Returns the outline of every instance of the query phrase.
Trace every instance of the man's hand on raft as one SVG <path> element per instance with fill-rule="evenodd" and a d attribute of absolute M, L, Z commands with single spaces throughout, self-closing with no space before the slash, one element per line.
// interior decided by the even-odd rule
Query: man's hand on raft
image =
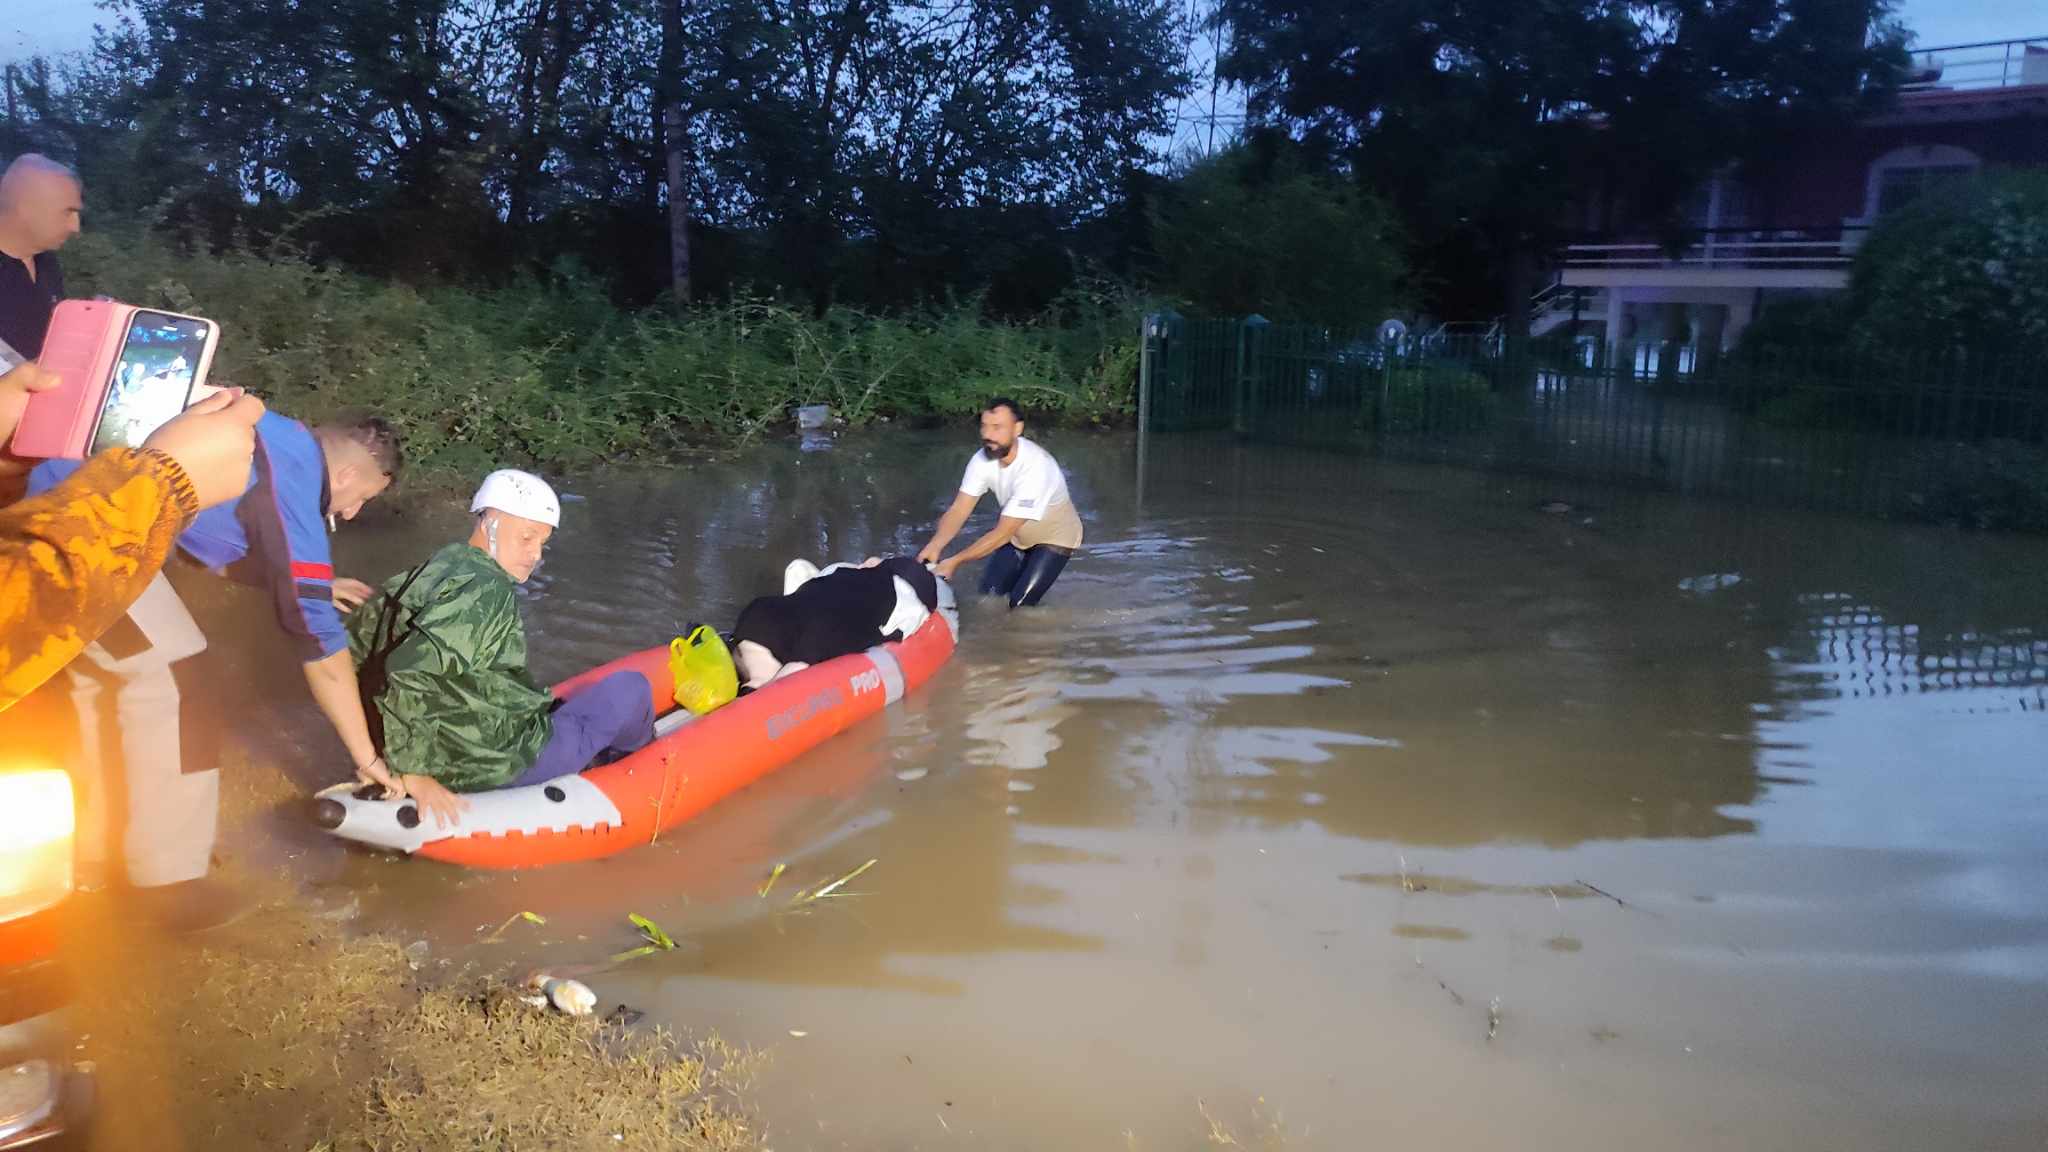
<path fill-rule="evenodd" d="M 368 765 L 356 768 L 357 777 L 363 784 L 380 786 L 384 789 L 383 799 L 389 801 L 401 800 L 411 796 L 420 808 L 433 815 L 437 829 L 444 829 L 459 824 L 459 814 L 469 807 L 468 802 L 431 777 L 416 775 L 392 774 L 380 755 Z"/>
<path fill-rule="evenodd" d="M 383 799 L 390 800 L 403 799 L 407 794 L 402 782 L 403 776 L 393 776 L 382 756 L 378 756 L 368 764 L 356 767 L 356 777 L 361 784 L 380 786 L 384 791 Z"/>
<path fill-rule="evenodd" d="M 951 559 L 938 561 L 932 565 L 933 571 L 937 576 L 950 582 L 953 578 L 960 564 L 960 558 L 956 556 Z"/>
<path fill-rule="evenodd" d="M 335 577 L 331 587 L 331 596 L 338 611 L 346 615 L 359 607 L 373 595 L 375 591 L 370 585 L 362 581 L 343 577 Z"/>
<path fill-rule="evenodd" d="M 406 775 L 399 778 L 404 793 L 413 797 L 420 808 L 432 814 L 437 830 L 452 827 L 459 823 L 460 813 L 469 807 L 468 802 L 431 777 L 415 775 Z"/>

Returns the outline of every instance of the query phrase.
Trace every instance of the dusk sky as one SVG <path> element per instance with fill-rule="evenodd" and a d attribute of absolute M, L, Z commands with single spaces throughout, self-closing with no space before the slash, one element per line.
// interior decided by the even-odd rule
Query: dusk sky
<path fill-rule="evenodd" d="M 2041 0 L 1904 0 L 1899 9 L 1923 46 L 2030 36 L 2048 36 L 2048 15 Z M 95 21 L 105 19 L 105 12 L 92 0 L 12 0 L 0 20 L 0 60 L 12 60 L 40 53 L 63 53 L 88 47 Z"/>

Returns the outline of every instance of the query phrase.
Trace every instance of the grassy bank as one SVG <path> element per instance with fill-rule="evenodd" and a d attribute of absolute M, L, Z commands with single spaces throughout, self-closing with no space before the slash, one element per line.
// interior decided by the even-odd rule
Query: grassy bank
<path fill-rule="evenodd" d="M 687 444 L 733 445 L 787 425 L 797 405 L 828 404 L 849 423 L 967 419 L 990 394 L 1015 395 L 1042 421 L 1114 424 L 1128 419 L 1135 407 L 1139 302 L 1108 286 L 1071 293 L 1051 314 L 1025 325 L 989 321 L 971 302 L 943 312 L 884 317 L 839 308 L 819 316 L 764 299 L 743 298 L 684 311 L 622 312 L 588 281 L 572 276 L 495 290 L 417 289 L 315 265 L 285 252 L 195 255 L 152 233 L 120 230 L 85 234 L 65 251 L 71 291 L 205 315 L 224 327 L 215 379 L 254 388 L 281 412 L 313 419 L 344 408 L 370 408 L 402 424 L 421 470 L 430 477 L 465 478 L 508 462 L 559 468 L 657 453 Z"/>
<path fill-rule="evenodd" d="M 91 1149 L 234 1147 L 339 1152 L 409 1149 L 622 1149 L 744 1152 L 761 1147 L 761 1133 L 740 1100 L 765 1057 L 730 1048 L 714 1037 L 690 1042 L 651 1027 L 624 1028 L 542 1012 L 521 1002 L 503 973 L 469 971 L 385 935 L 354 932 L 288 876 L 261 875 L 247 850 L 277 806 L 300 801 L 298 790 L 276 767 L 235 758 L 223 794 L 223 846 L 232 854 L 224 875 L 259 906 L 240 922 L 195 937 L 168 937 L 122 914 L 120 900 L 104 894 L 79 896 L 64 955 L 82 995 L 73 1007 L 82 1058 L 94 1064 L 100 1091 Z"/>
<path fill-rule="evenodd" d="M 341 1150 L 427 1148 L 693 1149 L 733 1152 L 758 1147 L 758 1137 L 736 1101 L 755 1060 L 716 1042 L 686 1043 L 659 1031 L 625 1030 L 533 1010 L 496 979 L 448 976 L 383 936 L 355 937 L 305 911 L 302 900 L 282 886 L 246 921 L 194 940 L 168 939 L 112 919 L 103 897 L 84 898 L 84 925 L 71 950 L 93 995 L 78 1004 L 85 1053 L 96 1065 L 101 1100 L 92 1148 L 217 1147 Z"/>

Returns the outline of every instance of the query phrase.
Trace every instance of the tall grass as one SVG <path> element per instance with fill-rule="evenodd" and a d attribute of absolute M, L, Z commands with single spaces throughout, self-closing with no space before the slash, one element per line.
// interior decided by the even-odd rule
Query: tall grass
<path fill-rule="evenodd" d="M 1014 396 L 1043 421 L 1121 423 L 1134 413 L 1141 301 L 1110 284 L 1074 291 L 1047 316 L 1019 325 L 988 320 L 973 303 L 914 315 L 880 316 L 839 308 L 818 316 L 771 300 L 745 297 L 682 311 L 621 312 L 591 282 L 573 278 L 492 290 L 416 289 L 313 264 L 288 251 L 192 254 L 153 233 L 123 231 L 86 234 L 65 251 L 71 291 L 204 315 L 224 328 L 214 379 L 255 389 L 279 411 L 314 421 L 341 409 L 373 409 L 404 427 L 412 459 L 430 477 L 472 476 L 492 466 L 521 463 L 560 468 L 655 454 L 682 444 L 738 444 L 785 427 L 797 405 L 828 404 L 849 424 L 967 417 L 993 393 Z"/>

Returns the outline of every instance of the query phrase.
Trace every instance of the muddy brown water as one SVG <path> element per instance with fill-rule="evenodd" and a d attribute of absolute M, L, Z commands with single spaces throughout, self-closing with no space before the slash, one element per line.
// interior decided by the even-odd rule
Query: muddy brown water
<path fill-rule="evenodd" d="M 1090 538 L 1042 611 L 1017 615 L 969 603 L 957 658 L 923 691 L 656 843 L 601 864 L 487 875 L 340 850 L 279 812 L 274 847 L 325 894 L 357 900 L 364 924 L 429 940 L 437 957 L 505 966 L 585 964 L 637 943 L 627 913 L 658 920 L 682 945 L 591 976 L 602 1002 L 775 1050 L 758 1098 L 773 1148 L 1186 1148 L 1201 1139 L 1200 1106 L 1250 1139 L 1255 1115 L 1284 1123 L 1288 1147 L 2040 1148 L 2048 1130 L 2048 542 L 1564 488 L 1537 481 L 1205 441 L 1154 442 L 1141 483 L 1129 437 L 1047 436 L 1068 471 Z M 888 433 L 568 483 L 567 523 L 525 599 L 538 673 L 558 677 L 705 619 L 725 624 L 796 555 L 822 561 L 916 548 L 973 446 L 967 439 Z M 381 578 L 461 530 L 453 509 L 369 516 L 337 538 L 343 569 Z M 298 694 L 256 691 L 249 742 L 314 784 L 334 778 L 335 752 Z M 787 897 L 873 859 L 846 899 L 793 913 Z M 480 944 L 490 927 L 527 909 L 549 918 Z"/>

